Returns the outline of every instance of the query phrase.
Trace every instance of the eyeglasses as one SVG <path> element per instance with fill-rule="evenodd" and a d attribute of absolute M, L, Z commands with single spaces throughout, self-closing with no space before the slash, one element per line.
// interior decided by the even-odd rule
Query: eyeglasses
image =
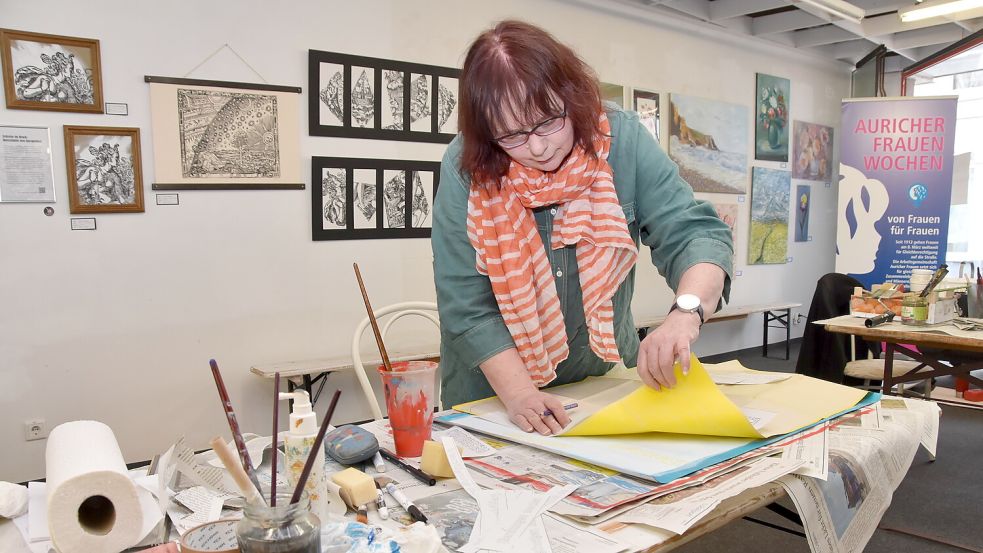
<path fill-rule="evenodd" d="M 534 126 L 528 131 L 518 131 L 492 139 L 504 149 L 512 149 L 524 145 L 532 134 L 544 137 L 558 132 L 564 128 L 567 113 L 565 109 L 560 115 L 554 116 L 544 120 Z"/>

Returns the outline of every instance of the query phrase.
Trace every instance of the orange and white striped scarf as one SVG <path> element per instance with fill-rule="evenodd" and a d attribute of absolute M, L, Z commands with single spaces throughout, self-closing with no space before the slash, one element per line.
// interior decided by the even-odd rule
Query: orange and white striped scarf
<path fill-rule="evenodd" d="M 592 157 L 577 145 L 556 172 L 547 173 L 512 162 L 498 186 L 474 182 L 470 189 L 467 227 L 469 238 L 476 251 L 476 265 L 479 272 L 488 276 L 499 308 L 519 354 L 535 384 L 541 388 L 555 378 L 557 365 L 568 357 L 567 337 L 553 274 L 532 212 L 533 208 L 554 205 L 556 209 L 551 245 L 553 250 L 574 244 L 591 349 L 605 361 L 619 361 L 620 357 L 614 335 L 613 296 L 636 262 L 637 252 L 615 190 L 611 168 L 607 160 L 611 147 L 610 125 L 604 113 L 600 117 L 601 136 L 593 142 L 597 157 Z"/>

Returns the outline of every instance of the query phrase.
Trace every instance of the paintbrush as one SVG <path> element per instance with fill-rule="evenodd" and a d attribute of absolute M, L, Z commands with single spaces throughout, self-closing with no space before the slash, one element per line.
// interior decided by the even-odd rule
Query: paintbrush
<path fill-rule="evenodd" d="M 257 505 L 263 505 L 265 502 L 259 490 L 251 481 L 242 466 L 236 460 L 228 445 L 219 437 L 214 437 L 209 443 L 230 474 L 233 480 L 243 495 L 247 503 Z"/>
<path fill-rule="evenodd" d="M 919 296 L 924 298 L 939 284 L 948 273 L 948 269 L 946 264 L 941 264 L 924 289 L 920 292 Z"/>
<path fill-rule="evenodd" d="M 280 378 L 280 374 L 277 370 L 274 377 L 273 425 L 272 436 L 272 460 L 271 479 L 270 506 L 275 508 L 276 504 L 277 472 L 278 438 L 278 422 L 279 400 Z"/>
<path fill-rule="evenodd" d="M 246 473 L 250 480 L 257 490 L 261 490 L 262 488 L 253 468 L 251 460 L 239 427 L 233 407 L 216 361 L 212 358 L 209 362 L 220 398 L 237 448 L 240 460 Z"/>
<path fill-rule="evenodd" d="M 360 289 L 364 304 L 368 314 L 378 348 L 380 352 L 383 363 L 387 371 L 392 371 L 392 367 L 384 345 L 383 341 L 374 312 L 371 306 L 360 272 L 357 262 L 353 264 L 354 269 Z"/>
<path fill-rule="evenodd" d="M 337 389 L 333 396 L 324 419 L 316 437 L 295 488 L 289 504 L 294 504 L 298 502 L 301 496 L 317 457 L 317 453 L 321 450 L 325 434 L 337 404 L 341 391 Z"/>

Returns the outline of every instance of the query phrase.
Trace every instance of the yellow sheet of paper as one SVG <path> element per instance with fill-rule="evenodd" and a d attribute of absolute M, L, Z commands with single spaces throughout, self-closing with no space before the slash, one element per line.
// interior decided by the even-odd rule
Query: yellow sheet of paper
<path fill-rule="evenodd" d="M 657 390 L 643 386 L 595 413 L 563 434 L 569 436 L 628 434 L 650 432 L 659 432 L 738 437 L 762 437 L 736 405 L 725 396 L 711 379 L 698 359 L 692 355 L 689 374 L 683 378 L 679 364 L 675 366 L 677 385 L 670 389 Z"/>

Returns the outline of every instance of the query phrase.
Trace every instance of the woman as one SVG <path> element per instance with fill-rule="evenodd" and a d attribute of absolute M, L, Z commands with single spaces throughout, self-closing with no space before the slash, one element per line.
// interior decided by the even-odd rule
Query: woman
<path fill-rule="evenodd" d="M 733 252 L 730 232 L 708 203 L 694 201 L 692 191 L 635 115 L 601 104 L 596 76 L 572 50 L 541 29 L 523 22 L 505 21 L 480 35 L 468 50 L 460 79 L 459 134 L 445 153 L 435 205 L 432 244 L 442 340 L 442 397 L 446 406 L 498 394 L 515 424 L 527 432 L 558 433 L 569 421 L 560 399 L 540 389 L 606 373 L 618 360 L 637 368 L 641 380 L 655 388 L 674 386 L 673 362 L 677 357 L 688 370 L 690 343 L 697 338 L 705 313 L 712 313 L 728 294 Z M 652 261 L 677 294 L 677 302 L 664 323 L 640 343 L 629 308 L 634 286 L 634 266 L 640 241 L 652 249 Z"/>

